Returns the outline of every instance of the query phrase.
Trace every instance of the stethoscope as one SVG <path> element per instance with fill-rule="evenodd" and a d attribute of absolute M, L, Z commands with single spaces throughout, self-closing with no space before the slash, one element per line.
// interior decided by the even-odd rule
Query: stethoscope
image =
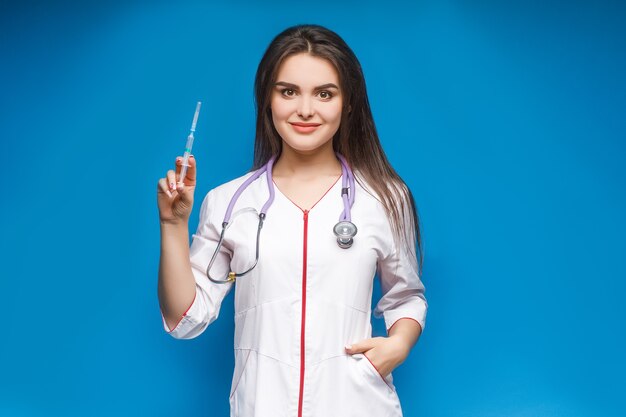
<path fill-rule="evenodd" d="M 276 156 L 273 156 L 265 165 L 256 171 L 246 181 L 241 184 L 232 197 L 226 211 L 222 225 L 222 229 L 218 244 L 207 267 L 206 274 L 211 281 L 219 284 L 234 282 L 236 278 L 240 277 L 248 273 L 257 265 L 259 257 L 259 248 L 260 234 L 267 211 L 273 202 L 275 194 L 272 171 Z M 222 280 L 215 279 L 210 276 L 210 270 L 222 245 L 225 231 L 231 220 L 232 212 L 236 202 L 245 189 L 254 181 L 260 177 L 264 173 L 268 173 L 266 174 L 269 191 L 269 197 L 259 213 L 259 221 L 256 239 L 256 257 L 252 266 L 244 272 L 236 273 L 232 271 L 227 274 L 226 279 Z M 352 247 L 353 239 L 357 232 L 357 228 L 351 221 L 351 208 L 354 203 L 355 195 L 354 197 L 355 183 L 353 173 L 344 157 L 337 152 L 336 155 L 341 164 L 342 174 L 342 187 L 341 194 L 344 206 L 344 209 L 339 218 L 338 222 L 333 228 L 339 247 L 344 249 Z"/>

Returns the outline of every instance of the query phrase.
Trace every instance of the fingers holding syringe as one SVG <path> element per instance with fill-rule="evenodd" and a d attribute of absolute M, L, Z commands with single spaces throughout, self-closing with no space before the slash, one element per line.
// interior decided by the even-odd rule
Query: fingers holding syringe
<path fill-rule="evenodd" d="M 188 159 L 188 163 L 187 170 L 185 174 L 184 185 L 195 186 L 196 182 L 196 162 L 194 156 L 190 155 Z M 182 166 L 184 161 L 183 157 L 177 157 L 176 162 L 176 178 L 180 181 L 180 177 Z"/>

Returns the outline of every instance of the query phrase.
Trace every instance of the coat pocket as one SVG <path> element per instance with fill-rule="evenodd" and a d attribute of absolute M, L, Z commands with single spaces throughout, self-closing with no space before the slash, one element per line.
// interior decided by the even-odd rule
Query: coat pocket
<path fill-rule="evenodd" d="M 236 390 L 240 380 L 244 372 L 250 356 L 251 350 L 243 350 L 237 349 L 235 357 L 235 367 L 232 380 L 230 394 L 229 398 L 233 399 L 232 398 Z"/>
<path fill-rule="evenodd" d="M 382 387 L 381 383 L 391 392 L 395 392 L 395 387 L 393 383 L 393 378 L 391 372 L 387 377 L 383 377 L 377 369 L 371 362 L 369 358 L 364 354 L 356 354 L 352 356 L 360 356 L 360 367 L 363 371 L 364 376 L 369 380 Z"/>

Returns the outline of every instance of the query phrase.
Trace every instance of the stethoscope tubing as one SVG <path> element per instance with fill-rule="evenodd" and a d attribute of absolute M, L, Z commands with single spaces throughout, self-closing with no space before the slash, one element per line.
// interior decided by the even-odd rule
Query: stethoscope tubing
<path fill-rule="evenodd" d="M 275 198 L 275 191 L 273 181 L 272 171 L 276 156 L 273 156 L 265 165 L 256 171 L 240 185 L 231 198 L 222 223 L 222 229 L 217 247 L 212 256 L 206 270 L 206 275 L 212 282 L 222 284 L 235 281 L 235 279 L 248 273 L 257 265 L 259 259 L 260 233 L 268 210 Z M 252 266 L 242 273 L 229 272 L 225 280 L 219 280 L 215 279 L 210 276 L 210 270 L 222 246 L 225 232 L 232 216 L 232 212 L 237 201 L 246 188 L 253 182 L 259 178 L 263 173 L 267 173 L 266 177 L 269 191 L 269 198 L 263 206 L 259 215 L 259 222 L 257 231 L 255 260 Z M 355 200 L 355 181 L 353 173 L 344 157 L 340 153 L 335 153 L 340 162 L 342 171 L 342 192 L 341 194 L 344 208 L 339 218 L 339 223 L 349 223 L 354 229 L 353 235 L 356 234 L 356 227 L 351 222 L 351 209 Z M 352 239 L 350 237 L 348 245 L 339 243 L 340 247 L 346 248 L 351 246 Z"/>

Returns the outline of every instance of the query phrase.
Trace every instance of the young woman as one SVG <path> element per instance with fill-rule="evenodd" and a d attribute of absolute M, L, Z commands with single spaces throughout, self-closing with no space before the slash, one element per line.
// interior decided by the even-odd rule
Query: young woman
<path fill-rule="evenodd" d="M 231 416 L 303 417 L 398 416 L 403 415 L 391 372 L 404 361 L 423 330 L 427 308 L 421 276 L 422 255 L 418 220 L 412 193 L 390 165 L 380 145 L 368 101 L 363 73 L 355 54 L 337 34 L 318 25 L 300 25 L 286 29 L 271 42 L 258 67 L 255 84 L 257 123 L 253 170 L 208 192 L 201 205 L 199 225 L 189 248 L 188 219 L 192 210 L 196 180 L 196 160 L 192 158 L 185 178 L 180 180 L 181 157 L 176 158 L 176 167 L 159 180 L 157 191 L 162 237 L 158 292 L 164 328 L 172 337 L 183 339 L 198 337 L 218 316 L 223 298 L 235 287 L 235 365 L 230 394 Z M 384 318 L 389 336 L 371 338 L 371 312 L 373 280 L 378 271 L 383 293 L 373 313 Z"/>

